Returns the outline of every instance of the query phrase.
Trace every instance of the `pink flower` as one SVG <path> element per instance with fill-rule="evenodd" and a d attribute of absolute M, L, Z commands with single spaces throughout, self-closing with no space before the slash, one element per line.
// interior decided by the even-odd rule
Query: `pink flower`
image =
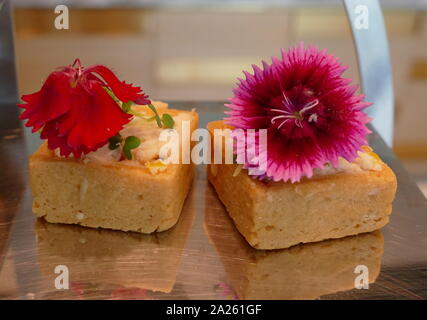
<path fill-rule="evenodd" d="M 276 181 L 286 181 L 297 182 L 303 177 L 312 177 L 314 168 L 323 168 L 327 162 L 337 167 L 339 156 L 351 162 L 357 157 L 357 151 L 367 144 L 366 137 L 370 132 L 366 125 L 370 120 L 362 110 L 372 104 L 364 101 L 364 96 L 356 94 L 357 86 L 350 85 L 351 79 L 342 78 L 342 73 L 346 70 L 333 55 L 328 55 L 325 50 L 320 51 L 314 46 L 306 48 L 301 44 L 287 52 L 282 49 L 282 59 L 272 58 L 271 66 L 263 61 L 263 68 L 253 65 L 254 75 L 244 71 L 246 79 L 239 79 L 238 87 L 233 90 L 234 96 L 226 106 L 230 109 L 227 113 L 226 123 L 238 129 L 267 129 L 267 164 L 266 177 Z M 243 167 L 247 168 L 251 165 L 246 162 Z"/>

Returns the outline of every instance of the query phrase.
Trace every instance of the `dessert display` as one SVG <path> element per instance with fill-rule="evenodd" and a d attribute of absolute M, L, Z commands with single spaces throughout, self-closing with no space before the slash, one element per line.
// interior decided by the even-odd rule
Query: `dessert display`
<path fill-rule="evenodd" d="M 31 127 L 33 132 L 40 131 L 40 137 L 46 140 L 30 158 L 29 163 L 30 182 L 33 196 L 33 213 L 49 222 L 75 224 L 89 227 L 148 233 L 167 230 L 176 224 L 193 179 L 194 171 L 193 164 L 169 163 L 160 150 L 166 143 L 159 138 L 163 130 L 174 130 L 182 136 L 183 122 L 189 123 L 189 134 L 199 126 L 197 112 L 169 109 L 167 104 L 150 100 L 139 88 L 119 80 L 113 72 L 104 66 L 98 65 L 83 68 L 77 59 L 74 64 L 57 70 L 50 74 L 40 91 L 21 97 L 25 103 L 18 105 L 25 110 L 21 115 L 21 119 L 28 119 L 26 126 Z"/>
<path fill-rule="evenodd" d="M 70 290 L 74 290 L 76 295 L 86 298 L 98 298 L 100 294 L 104 297 L 107 293 L 102 291 L 103 288 L 123 292 L 118 298 L 122 298 L 123 294 L 130 290 L 134 296 L 128 298 L 155 298 L 172 291 L 176 281 L 177 272 L 182 260 L 182 255 L 195 215 L 192 193 L 190 192 L 182 213 L 175 227 L 164 232 L 152 234 L 126 233 L 103 229 L 82 228 L 78 226 L 48 223 L 41 219 L 36 220 L 35 228 L 38 254 L 41 274 L 47 279 L 52 279 L 44 282 L 49 284 L 44 292 L 48 293 L 61 291 L 51 286 L 57 276 L 53 271 L 57 265 L 66 264 L 72 275 L 70 279 Z"/>
<path fill-rule="evenodd" d="M 275 249 L 286 248 L 299 244 L 343 237 L 376 230 L 388 223 L 397 186 L 396 178 L 393 172 L 368 145 L 367 136 L 370 132 L 366 125 L 370 120 L 363 110 L 371 104 L 364 101 L 364 96 L 356 93 L 357 87 L 350 84 L 351 80 L 341 77 L 345 69 L 339 62 L 337 58 L 313 47 L 305 48 L 303 44 L 282 53 L 282 59 L 272 58 L 272 64 L 263 63 L 263 69 L 253 65 L 254 73 L 245 72 L 246 79 L 240 79 L 228 106 L 227 117 L 222 121 L 215 121 L 208 124 L 214 147 L 221 145 L 225 149 L 226 141 L 231 139 L 237 141 L 234 151 L 235 163 L 213 163 L 208 166 L 208 178 L 238 229 L 252 247 L 260 249 Z M 215 130 L 229 129 L 222 144 L 215 140 Z M 249 139 L 249 132 L 256 130 L 255 139 Z M 254 156 L 252 149 L 260 149 Z M 260 138 L 265 132 L 265 141 Z M 264 149 L 265 157 L 260 156 Z"/>
<path fill-rule="evenodd" d="M 376 281 L 380 272 L 381 260 L 384 250 L 384 239 L 381 231 L 375 231 L 368 233 L 315 243 L 303 244 L 280 250 L 259 250 L 252 248 L 238 232 L 224 209 L 220 210 L 212 210 L 219 204 L 212 188 L 207 188 L 205 197 L 207 202 L 204 226 L 211 242 L 218 253 L 227 275 L 227 282 L 239 299 L 315 299 L 339 292 L 351 290 L 364 291 L 355 289 L 355 280 L 358 275 L 355 271 L 357 266 L 361 265 L 366 266 L 369 271 L 366 281 L 370 284 Z M 370 286 L 368 291 L 376 290 Z"/>

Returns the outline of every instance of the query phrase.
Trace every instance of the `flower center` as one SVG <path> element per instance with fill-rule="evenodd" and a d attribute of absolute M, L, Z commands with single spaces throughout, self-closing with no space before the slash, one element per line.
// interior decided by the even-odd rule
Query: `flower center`
<path fill-rule="evenodd" d="M 83 68 L 81 64 L 80 59 L 76 59 L 72 65 L 67 68 L 68 70 L 68 72 L 70 72 L 72 76 L 72 78 L 70 81 L 70 86 L 71 88 L 75 88 L 83 72 Z"/>
<path fill-rule="evenodd" d="M 280 114 L 271 118 L 271 124 L 276 124 L 276 122 L 280 122 L 277 129 L 281 129 L 283 125 L 291 121 L 293 121 L 296 126 L 303 129 L 303 120 L 305 119 L 306 113 L 316 107 L 319 103 L 319 99 L 314 99 L 305 104 L 299 111 L 291 111 L 296 109 L 295 105 L 292 102 L 286 95 L 283 91 L 283 97 L 282 103 L 285 109 L 278 109 L 270 108 L 270 110 Z M 317 122 L 318 114 L 311 112 L 308 118 L 308 122 Z"/>

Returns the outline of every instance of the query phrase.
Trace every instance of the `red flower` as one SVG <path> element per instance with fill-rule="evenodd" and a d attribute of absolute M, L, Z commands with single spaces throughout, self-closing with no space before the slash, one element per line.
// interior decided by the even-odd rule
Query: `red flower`
<path fill-rule="evenodd" d="M 40 91 L 27 95 L 23 95 L 22 99 L 25 103 L 17 105 L 26 110 L 20 115 L 20 119 L 28 119 L 26 126 L 32 128 L 32 132 L 41 130 L 41 139 L 47 139 L 49 150 L 59 148 L 61 156 L 69 156 L 72 152 L 77 159 L 83 154 L 93 151 L 106 144 L 110 138 L 117 134 L 130 120 L 132 116 L 121 110 L 120 106 L 110 95 L 107 90 L 111 91 L 117 99 L 124 103 L 131 101 L 137 104 L 145 105 L 151 103 L 141 89 L 119 80 L 111 70 L 100 64 L 85 68 L 80 65 L 80 61 L 77 58 L 73 65 L 65 67 L 51 73 L 43 85 Z"/>

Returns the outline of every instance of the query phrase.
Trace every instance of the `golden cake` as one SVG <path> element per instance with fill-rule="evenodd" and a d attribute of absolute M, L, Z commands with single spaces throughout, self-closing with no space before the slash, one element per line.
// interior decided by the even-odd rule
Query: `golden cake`
<path fill-rule="evenodd" d="M 133 150 L 134 159 L 118 161 L 119 154 L 105 146 L 79 159 L 58 156 L 54 151 L 48 149 L 46 143 L 42 144 L 29 160 L 30 180 L 33 198 L 33 212 L 39 217 L 43 217 L 47 222 L 74 224 L 96 228 L 104 228 L 145 233 L 166 230 L 174 226 L 178 219 L 185 199 L 191 185 L 195 167 L 191 164 L 165 164 L 158 159 L 160 130 L 154 122 L 140 122 L 136 119 L 120 131 L 125 133 L 129 131 L 140 136 L 143 141 L 139 147 Z M 199 125 L 197 112 L 168 109 L 166 104 L 156 104 L 160 116 L 167 111 L 174 119 L 175 123 L 174 127 L 180 134 L 182 121 L 189 120 L 191 133 Z M 137 105 L 134 109 L 143 112 Z"/>
<path fill-rule="evenodd" d="M 282 50 L 280 58 L 272 57 L 270 64 L 262 60 L 262 66 L 252 65 L 253 72 L 243 71 L 245 77 L 238 79 L 224 114 L 224 120 L 210 123 L 208 127 L 212 137 L 214 150 L 225 148 L 222 162 L 218 161 L 220 157 L 215 153 L 208 169 L 208 177 L 236 226 L 252 247 L 260 249 L 274 249 L 287 248 L 294 245 L 354 235 L 379 229 L 388 223 L 397 186 L 396 178 L 393 172 L 368 145 L 368 136 L 371 132 L 367 124 L 372 120 L 364 110 L 373 104 L 365 100 L 365 96 L 357 91 L 357 85 L 351 84 L 352 80 L 342 77 L 346 68 L 336 56 L 313 46 L 306 47 L 302 43 L 288 50 Z M 219 145 L 225 135 L 227 147 Z"/>
<path fill-rule="evenodd" d="M 342 161 L 341 168 L 320 170 L 314 177 L 296 183 L 286 182 L 260 181 L 249 176 L 246 169 L 238 170 L 238 164 L 210 164 L 207 169 L 208 179 L 213 186 L 239 231 L 255 249 L 275 249 L 286 248 L 301 243 L 313 242 L 363 233 L 379 229 L 388 223 L 397 184 L 395 174 L 373 151 L 366 151 L 352 164 Z M 213 134 L 213 130 L 226 127 L 222 121 L 215 121 L 208 124 L 208 130 Z"/>
<path fill-rule="evenodd" d="M 89 227 L 148 233 L 167 230 L 177 222 L 194 175 L 194 169 L 190 162 L 179 161 L 191 152 L 191 143 L 180 143 L 198 127 L 198 116 L 196 112 L 169 109 L 167 103 L 152 101 L 142 88 L 119 79 L 113 71 L 104 65 L 83 66 L 77 57 L 71 65 L 57 68 L 49 74 L 39 91 L 21 96 L 22 103 L 17 105 L 24 110 L 19 118 L 27 121 L 24 126 L 31 127 L 33 133 L 38 133 L 44 142 L 29 159 L 29 172 L 33 201 L 33 212 L 47 221 L 55 223 L 76 224 Z"/>

